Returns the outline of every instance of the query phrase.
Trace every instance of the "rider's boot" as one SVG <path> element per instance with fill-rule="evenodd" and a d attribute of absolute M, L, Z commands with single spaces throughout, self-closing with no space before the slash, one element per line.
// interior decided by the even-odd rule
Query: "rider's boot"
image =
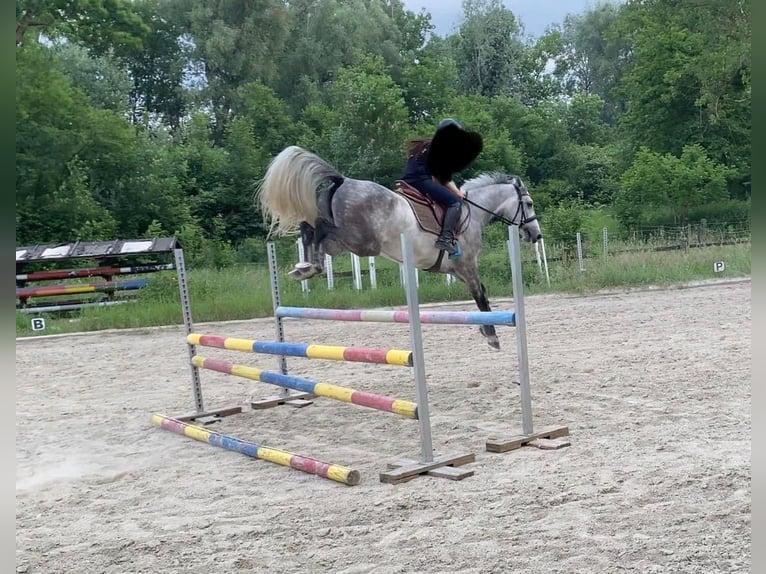
<path fill-rule="evenodd" d="M 456 259 L 462 255 L 462 250 L 458 242 L 455 238 L 455 233 L 462 209 L 462 203 L 456 202 L 446 208 L 441 234 L 434 243 L 436 248 L 447 252 L 450 259 Z"/>

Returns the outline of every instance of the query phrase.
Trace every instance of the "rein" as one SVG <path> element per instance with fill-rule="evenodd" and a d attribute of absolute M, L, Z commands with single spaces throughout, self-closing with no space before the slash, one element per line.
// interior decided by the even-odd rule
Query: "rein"
<path fill-rule="evenodd" d="M 501 215 L 486 208 L 474 202 L 467 197 L 467 192 L 463 199 L 466 202 L 476 207 L 493 216 L 493 217 L 510 226 L 517 225 L 514 221 L 519 214 L 520 216 L 518 226 L 520 227 L 537 219 L 536 215 L 528 219 L 524 211 L 522 197 L 523 195 L 519 189 L 514 186 L 517 192 L 518 197 L 517 208 L 513 216 L 510 220 Z"/>

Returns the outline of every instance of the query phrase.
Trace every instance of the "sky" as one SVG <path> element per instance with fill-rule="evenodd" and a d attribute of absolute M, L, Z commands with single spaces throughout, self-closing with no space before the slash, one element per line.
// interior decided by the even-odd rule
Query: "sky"
<path fill-rule="evenodd" d="M 597 4 L 596 0 L 504 0 L 504 5 L 511 10 L 524 27 L 525 35 L 539 37 L 550 24 L 563 22 L 564 17 L 570 13 L 580 13 Z M 406 9 L 418 13 L 424 8 L 431 14 L 431 20 L 435 28 L 434 32 L 441 36 L 454 32 L 457 28 L 462 11 L 462 0 L 402 0 Z"/>

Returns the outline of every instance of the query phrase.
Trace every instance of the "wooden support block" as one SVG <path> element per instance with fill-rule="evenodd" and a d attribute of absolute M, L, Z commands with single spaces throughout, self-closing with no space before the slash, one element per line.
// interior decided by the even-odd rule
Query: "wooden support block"
<path fill-rule="evenodd" d="M 435 458 L 429 463 L 410 460 L 397 460 L 388 464 L 389 472 L 380 473 L 380 481 L 384 483 L 395 484 L 406 482 L 424 474 L 431 476 L 456 480 L 460 480 L 474 474 L 473 470 L 453 468 L 475 461 L 475 453 L 466 453 L 457 455 L 447 455 Z"/>
<path fill-rule="evenodd" d="M 486 451 L 501 453 L 520 448 L 524 446 L 530 446 L 548 450 L 562 448 L 571 444 L 569 440 L 559 438 L 569 436 L 569 430 L 567 426 L 562 426 L 558 427 L 550 427 L 541 431 L 535 432 L 529 435 L 516 435 L 508 437 L 491 437 L 486 440 Z"/>
<path fill-rule="evenodd" d="M 529 442 L 526 446 L 531 446 L 543 450 L 556 450 L 571 445 L 571 441 L 567 438 L 540 438 Z"/>
<path fill-rule="evenodd" d="M 185 422 L 189 422 L 193 421 L 204 425 L 214 423 L 219 421 L 224 417 L 242 413 L 242 406 L 237 406 L 235 407 L 226 407 L 214 410 L 210 410 L 199 413 L 194 413 L 173 417 L 177 420 Z"/>
<path fill-rule="evenodd" d="M 317 396 L 310 393 L 296 393 L 285 396 L 276 396 L 263 399 L 253 400 L 251 402 L 251 408 L 256 409 L 261 409 L 272 408 L 281 405 L 286 405 L 298 408 L 301 408 L 313 404 L 313 399 Z"/>
<path fill-rule="evenodd" d="M 451 466 L 445 466 L 439 468 L 427 471 L 425 475 L 440 478 L 446 478 L 450 480 L 460 480 L 474 475 L 474 470 L 467 468 Z M 392 469 L 419 464 L 418 461 L 407 459 L 401 459 L 387 463 L 387 468 Z M 402 482 L 416 478 L 420 474 L 415 474 L 407 479 L 399 481 Z"/>

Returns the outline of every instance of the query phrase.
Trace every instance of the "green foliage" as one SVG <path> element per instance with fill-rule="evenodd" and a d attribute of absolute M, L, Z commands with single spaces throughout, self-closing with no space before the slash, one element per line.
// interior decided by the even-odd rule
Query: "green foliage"
<path fill-rule="evenodd" d="M 548 42 L 559 42 L 562 48 L 551 55 L 555 63 L 554 76 L 560 81 L 563 92 L 570 95 L 584 94 L 597 97 L 604 103 L 600 112 L 604 120 L 610 123 L 614 121 L 622 104 L 614 93 L 614 87 L 620 83 L 626 59 L 623 54 L 630 49 L 623 37 L 614 32 L 621 19 L 622 8 L 615 3 L 599 1 L 594 7 L 580 14 L 571 14 L 566 17 L 560 30 L 555 28 L 548 35 L 553 37 Z"/>
<path fill-rule="evenodd" d="M 70 79 L 73 86 L 80 89 L 89 96 L 91 103 L 94 107 L 107 109 L 125 113 L 129 108 L 129 94 L 132 86 L 130 76 L 113 56 L 106 54 L 99 56 L 94 56 L 86 49 L 78 45 L 65 42 L 54 45 L 54 51 L 62 69 Z"/>
<path fill-rule="evenodd" d="M 29 37 L 29 32 L 43 33 L 49 38 L 62 36 L 102 53 L 108 52 L 115 45 L 137 47 L 141 46 L 141 37 L 149 28 L 136 11 L 133 2 L 126 0 L 16 0 L 16 46 L 22 45 Z"/>
<path fill-rule="evenodd" d="M 622 79 L 616 88 L 626 103 L 626 111 L 619 119 L 627 138 L 634 142 L 635 147 L 646 146 L 659 153 L 680 154 L 683 147 L 692 144 L 702 145 L 714 160 L 735 168 L 728 176 L 736 194 L 740 193 L 749 173 L 750 161 L 750 1 L 705 0 L 701 3 L 679 3 L 668 0 L 652 0 L 647 2 L 627 4 L 615 29 L 628 43 L 631 52 Z"/>
<path fill-rule="evenodd" d="M 169 11 L 175 14 L 181 24 L 180 31 L 189 35 L 194 47 L 193 60 L 204 74 L 205 82 L 202 92 L 212 110 L 215 119 L 213 135 L 216 141 L 220 141 L 229 122 L 234 116 L 237 89 L 243 84 L 259 80 L 267 83 L 275 80 L 278 69 L 277 62 L 287 36 L 287 10 L 284 2 L 276 0 L 234 0 L 230 1 L 188 0 L 172 0 Z"/>
<path fill-rule="evenodd" d="M 339 124 L 330 130 L 323 142 L 326 150 L 324 154 L 328 160 L 349 176 L 374 180 L 390 186 L 398 176 L 403 165 L 403 146 L 408 127 L 407 122 L 408 114 L 401 89 L 387 72 L 382 57 L 362 56 L 358 65 L 341 69 L 331 89 Z"/>
<path fill-rule="evenodd" d="M 621 219 L 627 224 L 635 224 L 640 222 L 640 215 L 645 206 L 656 208 L 668 207 L 677 223 L 685 223 L 688 219 L 690 210 L 695 206 L 725 202 L 728 197 L 726 177 L 730 169 L 709 159 L 700 145 L 684 146 L 680 158 L 670 154 L 659 154 L 642 147 L 633 164 L 622 176 L 617 205 Z"/>
<path fill-rule="evenodd" d="M 567 201 L 554 206 L 550 207 L 545 210 L 545 217 L 543 230 L 545 237 L 551 241 L 570 246 L 574 244 L 576 240 L 576 233 L 582 231 L 583 222 L 585 218 L 585 209 L 581 202 L 577 201 Z"/>
<path fill-rule="evenodd" d="M 522 59 L 523 47 L 520 37 L 521 29 L 515 16 L 500 0 L 464 0 L 463 5 L 463 15 L 456 43 L 456 58 L 460 71 L 460 87 L 465 92 L 491 96 L 516 91 L 519 86 L 517 71 L 517 64 Z"/>
<path fill-rule="evenodd" d="M 582 218 L 580 224 L 580 231 L 583 237 L 600 244 L 603 240 L 603 229 L 606 228 L 609 238 L 615 238 L 620 236 L 623 230 L 622 226 L 616 216 L 606 209 L 602 207 L 598 208 L 585 209 L 582 214 Z"/>
<path fill-rule="evenodd" d="M 441 43 L 432 41 L 415 56 L 403 63 L 403 76 L 402 80 L 405 102 L 413 122 L 426 121 L 430 118 L 448 115 L 451 105 L 457 93 L 456 87 L 458 82 L 458 68 L 447 47 Z"/>

